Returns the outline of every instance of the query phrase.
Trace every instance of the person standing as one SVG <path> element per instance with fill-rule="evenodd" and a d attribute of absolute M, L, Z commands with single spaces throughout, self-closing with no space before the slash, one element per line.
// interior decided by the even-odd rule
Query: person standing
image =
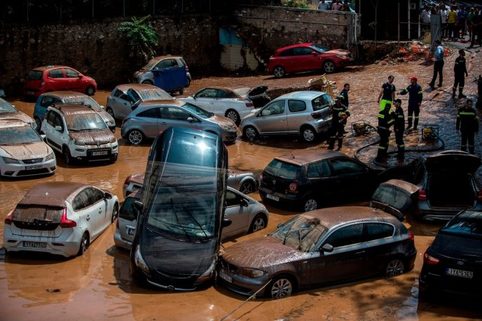
<path fill-rule="evenodd" d="M 475 133 L 477 133 L 479 129 L 479 120 L 477 114 L 475 110 L 472 106 L 473 102 L 471 99 L 467 99 L 466 104 L 461 107 L 458 111 L 457 115 L 456 126 L 457 131 L 460 131 L 461 135 L 461 151 L 467 151 L 467 146 L 468 144 L 468 149 L 471 154 L 474 154 L 475 150 L 474 145 L 474 139 Z"/>
<path fill-rule="evenodd" d="M 441 46 L 441 41 L 437 39 L 435 42 L 436 48 L 435 47 L 434 58 L 435 56 L 434 68 L 433 77 L 430 83 L 430 87 L 433 91 L 435 83 L 437 79 L 437 75 L 439 76 L 439 80 L 438 87 L 441 87 L 443 83 L 443 76 L 444 54 L 444 49 L 442 45 Z"/>
<path fill-rule="evenodd" d="M 395 111 L 392 112 L 391 117 L 393 118 L 394 122 L 393 122 L 395 137 L 396 142 L 398 151 L 397 158 L 399 160 L 404 160 L 405 147 L 403 137 L 405 129 L 405 121 L 404 114 L 403 110 L 401 106 L 402 102 L 399 98 L 394 101 Z"/>
<path fill-rule="evenodd" d="M 384 83 L 382 86 L 382 90 L 381 90 L 377 100 L 379 104 L 380 112 L 384 109 L 385 105 L 389 103 L 391 105 L 395 97 L 396 88 L 394 84 L 393 85 L 394 77 L 395 76 L 392 75 L 388 76 L 388 82 Z"/>
<path fill-rule="evenodd" d="M 329 130 L 330 136 L 328 140 L 329 145 L 328 147 L 329 151 L 334 149 L 335 140 L 339 141 L 338 142 L 338 146 L 337 150 L 340 150 L 342 146 L 345 130 L 344 129 L 347 122 L 347 119 L 350 115 L 349 111 L 348 111 L 346 106 L 342 104 L 343 98 L 342 96 L 337 96 L 336 100 L 334 105 L 330 107 L 332 114 L 332 118 L 331 125 Z"/>
<path fill-rule="evenodd" d="M 459 92 L 458 99 L 467 97 L 463 94 L 463 91 L 465 83 L 465 76 L 468 76 L 468 74 L 466 66 L 465 51 L 462 49 L 459 50 L 459 55 L 456 59 L 454 65 L 454 83 L 453 87 L 452 98 L 455 99 L 455 95 L 457 87 L 458 85 L 459 89 Z"/>
<path fill-rule="evenodd" d="M 408 107 L 408 125 L 407 130 L 410 130 L 412 127 L 412 121 L 413 123 L 413 130 L 417 130 L 419 120 L 419 116 L 421 103 L 423 99 L 423 94 L 421 86 L 417 82 L 417 77 L 411 77 L 410 80 L 411 84 L 406 88 L 402 90 L 399 94 L 404 95 L 408 93 L 409 94 Z"/>
<path fill-rule="evenodd" d="M 346 106 L 348 110 L 349 106 L 349 102 L 348 93 L 350 89 L 350 85 L 349 83 L 345 83 L 341 92 L 340 91 L 340 96 L 342 96 L 343 97 L 342 102 L 342 104 Z"/>
<path fill-rule="evenodd" d="M 448 37 L 450 40 L 454 40 L 456 32 L 457 13 L 454 6 L 453 5 L 450 9 L 450 10 L 448 13 L 447 24 L 448 22 Z"/>
<path fill-rule="evenodd" d="M 377 155 L 374 161 L 382 163 L 386 162 L 389 140 L 390 133 L 389 128 L 393 124 L 394 120 L 391 116 L 390 109 L 391 109 L 392 101 L 388 101 L 390 102 L 385 103 L 383 109 L 381 108 L 378 115 L 378 124 L 377 131 L 380 137 Z"/>
<path fill-rule="evenodd" d="M 318 10 L 323 11 L 330 10 L 330 4 L 326 3 L 326 0 L 320 0 L 318 6 Z"/>

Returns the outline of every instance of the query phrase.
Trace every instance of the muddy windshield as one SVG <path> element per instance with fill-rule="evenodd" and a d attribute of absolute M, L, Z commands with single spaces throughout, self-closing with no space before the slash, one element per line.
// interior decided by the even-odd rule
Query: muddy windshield
<path fill-rule="evenodd" d="M 68 129 L 71 131 L 96 130 L 107 129 L 107 126 L 99 115 L 94 113 L 87 113 L 85 114 L 80 114 L 76 115 L 70 119 L 67 123 L 68 125 Z"/>
<path fill-rule="evenodd" d="M 182 106 L 195 115 L 200 117 L 203 118 L 209 118 L 213 116 L 214 114 L 210 112 L 208 112 L 201 108 L 197 106 L 187 103 L 186 104 Z"/>
<path fill-rule="evenodd" d="M 277 230 L 269 235 L 280 240 L 284 244 L 300 251 L 306 252 L 315 251 L 317 242 L 320 238 L 327 230 L 326 226 L 321 225 L 319 219 L 302 215 L 299 215 L 279 226 Z"/>
<path fill-rule="evenodd" d="M 298 177 L 301 172 L 301 168 L 300 166 L 289 163 L 284 162 L 276 159 L 273 159 L 268 165 L 265 170 L 267 173 L 275 176 L 287 179 L 294 179 Z"/>
<path fill-rule="evenodd" d="M 0 145 L 14 145 L 27 144 L 34 143 L 42 141 L 41 137 L 29 126 L 25 126 L 23 127 L 0 128 Z"/>
<path fill-rule="evenodd" d="M 0 113 L 11 113 L 16 112 L 16 110 L 11 104 L 4 100 L 5 99 L 0 98 Z"/>
<path fill-rule="evenodd" d="M 73 97 L 69 97 L 63 98 L 63 102 L 67 104 L 80 104 L 88 106 L 90 106 L 93 111 L 99 112 L 103 110 L 100 106 L 95 100 L 88 96 L 71 96 Z"/>
<path fill-rule="evenodd" d="M 173 99 L 173 97 L 163 90 L 159 88 L 155 88 L 151 89 L 146 89 L 136 90 L 129 89 L 126 93 L 132 97 L 133 97 L 134 101 L 140 100 L 144 101 L 161 100 L 168 100 Z"/>

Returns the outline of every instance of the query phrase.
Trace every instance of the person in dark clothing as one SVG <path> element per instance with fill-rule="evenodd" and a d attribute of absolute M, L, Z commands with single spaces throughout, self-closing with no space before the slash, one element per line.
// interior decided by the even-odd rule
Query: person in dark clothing
<path fill-rule="evenodd" d="M 440 40 L 436 40 L 435 43 L 436 49 L 435 47 L 434 55 L 435 59 L 434 66 L 433 77 L 429 85 L 433 91 L 437 76 L 438 74 L 439 76 L 439 80 L 438 87 L 441 87 L 443 82 L 443 76 L 444 54 L 444 49 L 442 45 Z"/>
<path fill-rule="evenodd" d="M 377 130 L 380 137 L 380 141 L 379 143 L 377 155 L 375 159 L 376 162 L 386 162 L 389 140 L 390 132 L 389 127 L 393 124 L 394 120 L 391 116 L 390 110 L 392 103 L 388 102 L 384 104 L 383 109 L 381 108 L 378 115 L 378 125 Z"/>
<path fill-rule="evenodd" d="M 391 118 L 393 119 L 393 123 L 396 142 L 398 151 L 397 157 L 400 161 L 404 159 L 405 147 L 403 138 L 405 127 L 405 121 L 404 114 L 403 110 L 401 106 L 402 102 L 399 98 L 394 101 L 395 110 L 391 114 Z"/>
<path fill-rule="evenodd" d="M 346 106 L 348 110 L 349 106 L 349 102 L 348 93 L 350 89 L 350 84 L 346 83 L 345 82 L 343 89 L 340 93 L 341 94 L 339 95 L 343 97 L 342 104 Z"/>
<path fill-rule="evenodd" d="M 384 83 L 382 86 L 382 90 L 381 90 L 377 100 L 379 103 L 380 112 L 384 109 L 386 104 L 390 104 L 390 106 L 395 98 L 396 87 L 393 84 L 394 78 L 395 77 L 391 75 L 389 76 L 388 77 L 388 82 Z"/>
<path fill-rule="evenodd" d="M 328 141 L 329 145 L 327 149 L 332 150 L 334 149 L 335 140 L 338 140 L 338 146 L 337 150 L 340 150 L 342 146 L 344 134 L 345 133 L 344 129 L 347 122 L 347 119 L 350 115 L 349 111 L 348 111 L 346 106 L 342 104 L 343 98 L 342 96 L 338 96 L 334 105 L 330 107 L 332 114 L 332 118 L 331 125 L 329 131 L 330 135 Z"/>
<path fill-rule="evenodd" d="M 463 98 L 467 97 L 463 94 L 463 92 L 465 81 L 465 76 L 468 76 L 468 74 L 466 66 L 465 51 L 462 49 L 459 50 L 459 55 L 456 59 L 454 65 L 454 82 L 453 89 L 452 98 L 455 99 L 455 97 L 457 86 L 459 87 L 459 93 L 458 98 Z"/>
<path fill-rule="evenodd" d="M 475 153 L 474 143 L 474 139 L 475 133 L 477 133 L 479 129 L 479 120 L 477 116 L 476 110 L 472 106 L 473 102 L 471 99 L 467 99 L 466 104 L 459 109 L 457 114 L 456 127 L 457 131 L 460 131 L 461 135 L 461 150 L 467 151 L 467 146 L 468 144 L 468 149 L 471 154 Z"/>
<path fill-rule="evenodd" d="M 412 127 L 412 121 L 413 123 L 413 130 L 417 130 L 419 119 L 420 108 L 423 97 L 422 87 L 417 83 L 417 77 L 411 77 L 410 80 L 411 84 L 405 89 L 401 90 L 399 94 L 404 95 L 408 93 L 409 94 L 408 107 L 408 125 L 407 130 L 410 130 Z"/>

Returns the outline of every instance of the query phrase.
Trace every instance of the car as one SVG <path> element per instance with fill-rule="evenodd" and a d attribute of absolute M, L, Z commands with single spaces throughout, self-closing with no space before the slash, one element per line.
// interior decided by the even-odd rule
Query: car
<path fill-rule="evenodd" d="M 349 64 L 353 61 L 351 54 L 348 50 L 340 49 L 326 50 L 326 48 L 314 43 L 300 43 L 279 48 L 275 52 L 269 59 L 268 64 L 268 71 L 277 78 L 281 78 L 288 74 L 300 72 L 315 71 L 321 70 L 325 73 L 331 73 Z"/>
<path fill-rule="evenodd" d="M 82 92 L 90 96 L 94 95 L 97 89 L 97 84 L 94 79 L 83 74 L 71 67 L 56 65 L 49 65 L 34 68 L 28 73 L 24 88 L 25 94 L 27 96 L 32 96 L 36 98 L 43 93 L 52 91 L 67 90 Z"/>
<path fill-rule="evenodd" d="M 258 181 L 254 173 L 230 169 L 228 171 L 227 185 L 239 191 L 244 194 L 248 194 L 256 191 L 258 187 Z M 136 173 L 126 177 L 123 187 L 123 192 L 125 198 L 130 194 L 141 189 L 144 179 L 144 174 L 140 173 Z"/>
<path fill-rule="evenodd" d="M 9 177 L 22 177 L 52 174 L 56 171 L 56 159 L 53 151 L 30 125 L 18 120 L 0 120 L 0 176 Z"/>
<path fill-rule="evenodd" d="M 177 100 L 169 100 L 165 101 L 151 101 L 142 103 L 124 119 L 121 128 L 121 136 L 133 145 L 139 145 L 147 138 L 154 138 L 161 132 L 170 127 L 184 127 L 203 130 L 207 132 L 211 132 L 221 136 L 226 143 L 232 143 L 236 140 L 237 134 L 237 127 L 229 118 L 216 115 L 190 103 Z"/>
<path fill-rule="evenodd" d="M 231 119 L 236 125 L 240 124 L 242 118 L 248 115 L 253 110 L 254 106 L 253 102 L 247 98 L 244 98 L 231 89 L 222 87 L 209 87 L 198 90 L 194 95 L 185 98 L 181 98 L 181 100 L 197 105 L 210 112 L 212 112 L 217 115 L 225 116 Z"/>
<path fill-rule="evenodd" d="M 323 92 L 311 91 L 298 91 L 282 95 L 273 100 L 264 107 L 253 111 L 241 120 L 240 128 L 244 138 L 251 140 L 257 139 L 259 135 L 299 135 L 306 142 L 312 142 L 316 140 L 319 135 L 327 131 L 331 122 L 331 113 L 330 108 L 333 104 L 332 98 L 327 94 Z"/>
<path fill-rule="evenodd" d="M 105 161 L 116 162 L 119 150 L 117 140 L 98 113 L 84 105 L 66 104 L 48 107 L 46 116 L 41 125 L 41 132 L 45 133 L 45 140 L 51 147 L 62 155 L 65 164 L 70 164 L 77 160 L 98 161 Z"/>
<path fill-rule="evenodd" d="M 276 157 L 268 164 L 261 174 L 259 192 L 263 202 L 268 202 L 277 206 L 285 205 L 300 208 L 304 211 L 311 211 L 319 207 L 353 200 L 369 199 L 379 183 L 379 177 L 380 173 L 361 162 L 340 152 L 315 149 L 299 151 L 295 154 L 289 154 Z"/>
<path fill-rule="evenodd" d="M 87 106 L 99 114 L 110 129 L 114 132 L 116 125 L 114 118 L 100 105 L 92 98 L 79 92 L 71 91 L 55 91 L 51 92 L 45 93 L 39 96 L 34 107 L 34 111 L 33 116 L 38 130 L 40 130 L 41 124 L 47 111 L 47 108 L 53 105 L 64 104 L 81 104 Z"/>
<path fill-rule="evenodd" d="M 252 102 L 255 108 L 259 108 L 265 106 L 270 100 L 271 102 L 271 97 L 270 97 L 267 92 L 268 88 L 269 87 L 262 85 L 251 88 L 247 87 L 245 87 L 237 88 L 233 90 L 234 92 L 243 98 L 248 99 Z"/>
<path fill-rule="evenodd" d="M 148 84 L 138 84 L 134 83 L 132 84 L 122 84 L 115 87 L 107 98 L 106 110 L 111 116 L 117 120 L 122 120 L 133 110 L 138 107 L 139 102 L 158 100 L 170 100 L 174 98 L 161 88 Z"/>
<path fill-rule="evenodd" d="M 83 254 L 94 240 L 116 219 L 118 212 L 118 200 L 116 196 L 91 185 L 72 182 L 63 182 L 58 181 L 38 184 L 32 187 L 23 197 L 14 209 L 5 217 L 4 232 L 4 246 L 8 253 L 25 251 L 50 253 L 67 257 Z"/>
<path fill-rule="evenodd" d="M 468 295 L 472 301 L 474 295 L 480 297 L 480 289 L 482 285 L 482 212 L 473 210 L 464 210 L 455 216 L 443 227 L 438 232 L 433 242 L 425 252 L 423 264 L 419 279 L 419 288 L 422 299 L 430 299 L 437 295 L 445 294 L 446 292 L 450 293 Z"/>
<path fill-rule="evenodd" d="M 448 220 L 462 210 L 470 208 L 475 210 L 482 211 L 482 191 L 477 182 L 476 173 L 481 164 L 481 157 L 457 150 L 445 150 L 432 155 L 428 156 L 423 163 L 424 169 L 422 172 L 422 178 L 420 183 L 417 217 L 429 220 Z"/>
<path fill-rule="evenodd" d="M 192 129 L 178 127 L 168 129 L 157 137 L 150 150 L 142 195 L 142 201 L 136 206 L 141 209 L 132 245 L 131 256 L 131 267 L 132 277 L 142 283 L 147 283 L 160 288 L 172 290 L 193 290 L 209 282 L 212 278 L 217 261 L 221 238 L 221 229 L 228 221 L 223 220 L 227 172 L 227 150 L 219 136 L 214 134 Z"/>
<path fill-rule="evenodd" d="M 279 225 L 277 229 L 266 236 L 239 242 L 225 249 L 218 265 L 217 283 L 238 294 L 250 296 L 266 296 L 278 299 L 291 295 L 294 291 L 343 281 L 360 279 L 380 274 L 390 277 L 404 273 L 413 268 L 417 252 L 414 243 L 414 235 L 395 217 L 379 209 L 366 206 L 341 206 L 321 209 L 297 215 L 286 222 Z"/>
<path fill-rule="evenodd" d="M 1 98 L 0 99 L 0 120 L 18 120 L 26 123 L 35 128 L 35 124 L 33 119 L 24 113 L 16 109 L 14 105 L 11 104 L 7 101 Z"/>
<path fill-rule="evenodd" d="M 226 191 L 225 200 L 226 206 L 223 217 L 232 223 L 228 226 L 223 228 L 221 234 L 222 240 L 224 240 L 240 235 L 256 232 L 267 227 L 269 213 L 264 205 L 250 197 L 228 186 Z M 135 233 L 137 222 L 138 212 L 134 204 L 136 200 L 140 200 L 140 191 L 138 190 L 126 197 L 120 209 L 114 236 L 114 244 L 119 248 L 130 250 Z"/>
<path fill-rule="evenodd" d="M 191 80 L 191 75 L 187 64 L 183 57 L 167 55 L 165 56 L 160 56 L 152 58 L 145 66 L 138 71 L 134 73 L 134 78 L 138 83 L 155 85 L 156 86 L 163 89 L 168 92 L 173 92 L 178 91 L 182 95 L 185 87 L 189 87 Z"/>

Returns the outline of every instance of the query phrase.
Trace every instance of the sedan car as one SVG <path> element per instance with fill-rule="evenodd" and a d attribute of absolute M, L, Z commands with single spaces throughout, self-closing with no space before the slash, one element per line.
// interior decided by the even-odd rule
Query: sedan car
<path fill-rule="evenodd" d="M 351 54 L 348 50 L 339 49 L 329 50 L 314 43 L 301 43 L 280 48 L 275 51 L 274 55 L 269 58 L 268 67 L 268 71 L 278 78 L 285 76 L 286 74 L 299 72 L 316 71 L 320 70 L 326 73 L 331 73 L 338 69 L 340 69 L 353 61 Z"/>
<path fill-rule="evenodd" d="M 330 106 L 334 103 L 329 95 L 323 92 L 309 91 L 297 91 L 280 96 L 275 99 L 262 108 L 253 111 L 241 120 L 240 128 L 245 138 L 251 140 L 255 139 L 261 135 L 299 135 L 306 142 L 312 142 L 316 140 L 319 134 L 326 132 L 330 126 L 331 118 Z"/>
<path fill-rule="evenodd" d="M 33 119 L 24 113 L 16 109 L 14 105 L 11 104 L 5 100 L 1 98 L 0 99 L 0 120 L 18 120 L 28 124 L 33 127 L 35 127 L 35 124 Z"/>
<path fill-rule="evenodd" d="M 76 255 L 82 255 L 93 241 L 116 219 L 118 211 L 118 200 L 116 196 L 91 185 L 71 182 L 49 182 L 36 185 L 28 191 L 14 209 L 5 217 L 4 234 L 4 246 L 8 252 L 28 251 L 49 253 L 68 257 Z"/>
<path fill-rule="evenodd" d="M 420 275 L 419 281 L 422 298 L 429 298 L 434 295 L 442 293 L 440 291 L 460 294 L 464 294 L 475 295 L 480 297 L 480 290 L 482 286 L 482 211 L 466 210 L 451 219 L 438 233 L 433 242 L 424 254 L 424 263 Z"/>
<path fill-rule="evenodd" d="M 165 130 L 170 127 L 184 127 L 202 130 L 208 132 L 214 133 L 222 137 L 223 141 L 228 143 L 232 143 L 236 140 L 237 134 L 237 127 L 230 119 L 223 116 L 216 115 L 190 103 L 177 100 L 169 100 L 165 101 L 151 101 L 142 103 L 133 111 L 129 115 L 122 123 L 121 132 L 122 137 L 132 144 L 135 145 L 141 144 L 146 138 L 152 138 L 156 137 Z"/>
<path fill-rule="evenodd" d="M 413 269 L 416 253 L 413 236 L 397 218 L 381 210 L 369 207 L 355 206 L 342 207 L 326 208 L 298 215 L 282 224 L 273 232 L 266 236 L 237 243 L 227 248 L 222 255 L 218 270 L 218 282 L 234 292 L 244 295 L 267 296 L 274 298 L 287 297 L 297 290 L 321 285 L 362 278 L 380 274 L 391 277 Z"/>
<path fill-rule="evenodd" d="M 9 177 L 21 177 L 52 174 L 56 171 L 56 159 L 53 150 L 48 146 L 31 126 L 19 120 L 0 120 L 0 176 Z"/>
<path fill-rule="evenodd" d="M 32 96 L 36 98 L 43 93 L 52 91 L 65 90 L 70 90 L 84 93 L 90 96 L 94 95 L 97 89 L 97 82 L 92 78 L 84 75 L 78 71 L 72 68 L 67 66 L 50 65 L 35 68 L 29 71 L 25 85 L 25 96 Z"/>
<path fill-rule="evenodd" d="M 136 108 L 140 102 L 159 100 L 169 100 L 174 98 L 161 88 L 148 84 L 133 84 L 122 84 L 115 87 L 112 92 L 107 98 L 106 110 L 111 116 L 117 120 L 123 120 L 130 112 Z"/>

